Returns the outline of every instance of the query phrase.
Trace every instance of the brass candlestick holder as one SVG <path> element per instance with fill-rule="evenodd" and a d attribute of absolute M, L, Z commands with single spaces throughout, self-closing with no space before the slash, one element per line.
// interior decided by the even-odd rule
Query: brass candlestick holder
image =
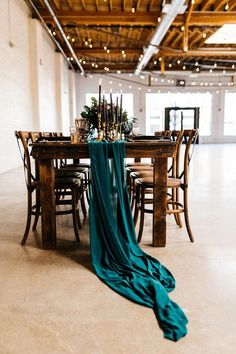
<path fill-rule="evenodd" d="M 101 115 L 101 113 L 98 113 L 98 132 L 96 140 L 98 141 L 102 141 L 103 136 L 102 131 Z"/>
<path fill-rule="evenodd" d="M 105 140 L 106 142 L 107 138 L 107 125 L 105 121 L 103 124 L 103 140 Z"/>

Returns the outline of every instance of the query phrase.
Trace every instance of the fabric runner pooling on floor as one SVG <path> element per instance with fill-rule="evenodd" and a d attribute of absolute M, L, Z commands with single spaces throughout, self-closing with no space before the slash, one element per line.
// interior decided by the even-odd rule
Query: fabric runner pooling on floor
<path fill-rule="evenodd" d="M 91 162 L 92 182 L 92 187 L 90 207 L 90 242 L 92 262 L 93 267 L 97 275 L 101 280 L 118 293 L 135 302 L 154 309 L 156 315 L 160 326 L 164 333 L 164 337 L 169 339 L 175 341 L 186 335 L 187 331 L 186 325 L 188 321 L 185 315 L 179 306 L 169 298 L 168 293 L 175 288 L 175 279 L 168 269 L 162 265 L 159 261 L 142 251 L 137 242 L 125 179 L 125 170 L 124 166 L 125 152 L 125 147 L 124 142 L 99 142 L 93 141 L 88 143 Z"/>

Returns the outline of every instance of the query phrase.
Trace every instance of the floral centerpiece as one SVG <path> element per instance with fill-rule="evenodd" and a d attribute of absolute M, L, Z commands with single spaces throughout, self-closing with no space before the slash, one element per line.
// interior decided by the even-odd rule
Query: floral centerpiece
<path fill-rule="evenodd" d="M 120 114 L 120 108 L 117 103 L 116 105 L 111 103 L 104 99 L 103 102 L 101 112 L 102 110 L 102 117 L 103 121 L 105 120 L 108 127 L 108 130 L 112 129 L 112 125 L 122 124 L 122 130 L 125 135 L 129 134 L 132 131 L 133 125 L 138 119 L 134 118 L 128 117 L 128 114 L 126 110 L 122 110 L 122 114 Z M 89 125 L 89 134 L 91 137 L 94 133 L 95 129 L 98 129 L 98 101 L 95 97 L 91 97 L 91 106 L 85 105 L 84 109 L 81 113 L 81 117 L 87 121 Z"/>

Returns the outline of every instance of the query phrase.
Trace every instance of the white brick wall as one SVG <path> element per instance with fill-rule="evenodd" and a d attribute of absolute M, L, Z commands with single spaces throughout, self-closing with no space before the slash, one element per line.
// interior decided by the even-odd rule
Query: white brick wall
<path fill-rule="evenodd" d="M 21 163 L 14 134 L 14 130 L 32 130 L 57 131 L 62 129 L 68 133 L 70 122 L 76 117 L 72 117 L 74 111 L 70 108 L 75 106 L 75 93 L 74 80 L 69 77 L 76 75 L 69 70 L 65 61 L 61 54 L 55 52 L 55 47 L 45 30 L 39 21 L 31 19 L 29 8 L 23 0 L 19 0 L 9 1 L 10 7 L 8 11 L 8 0 L 1 0 L 0 3 L 0 173 L 19 166 Z M 13 43 L 13 47 L 9 45 L 9 42 Z"/>
<path fill-rule="evenodd" d="M 0 91 L 0 149 L 1 153 L 0 162 L 0 172 L 13 168 L 20 163 L 19 156 L 14 135 L 14 130 L 21 129 L 32 129 L 32 106 L 31 91 L 30 64 L 29 29 L 29 21 L 28 17 L 29 13 L 24 1 L 17 0 L 13 2 L 9 1 L 10 7 L 10 12 L 8 12 L 8 0 L 2 0 L 0 3 Z M 10 41 L 13 45 L 12 47 L 9 45 Z"/>

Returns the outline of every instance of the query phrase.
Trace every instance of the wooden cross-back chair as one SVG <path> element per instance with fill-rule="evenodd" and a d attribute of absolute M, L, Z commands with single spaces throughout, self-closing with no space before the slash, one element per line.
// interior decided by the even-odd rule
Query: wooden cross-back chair
<path fill-rule="evenodd" d="M 187 140 L 187 144 L 185 145 L 185 149 L 183 161 L 183 168 L 180 170 L 180 152 L 182 144 L 180 143 L 176 151 L 176 156 L 173 169 L 170 177 L 167 177 L 167 189 L 171 191 L 167 196 L 167 205 L 166 214 L 173 214 L 179 227 L 183 227 L 180 216 L 182 212 L 184 215 L 185 223 L 189 238 L 194 243 L 194 239 L 189 220 L 188 194 L 189 180 L 189 165 L 192 157 L 193 149 L 191 152 L 190 150 L 192 146 L 193 148 L 198 137 L 198 131 L 194 129 L 192 130 L 186 130 L 183 132 L 182 139 L 185 137 Z M 140 218 L 138 236 L 138 242 L 140 242 L 143 234 L 144 218 L 145 213 L 153 213 L 152 208 L 147 208 L 146 204 L 153 205 L 153 170 L 151 170 L 147 173 L 139 174 L 135 181 L 136 196 L 134 220 L 136 226 L 138 219 L 138 215 L 140 212 Z M 180 191 L 182 191 L 182 197 L 180 201 Z"/>
<path fill-rule="evenodd" d="M 33 141 L 31 139 L 32 135 L 31 132 L 25 131 L 15 131 L 15 134 L 20 152 L 22 158 L 25 176 L 25 180 L 27 189 L 27 217 L 25 229 L 21 244 L 22 246 L 26 243 L 30 229 L 32 216 L 35 217 L 32 230 L 36 229 L 39 217 L 41 215 L 40 196 L 40 184 L 37 160 L 34 160 L 35 164 L 35 168 L 33 168 L 33 161 L 31 160 L 29 148 L 29 143 Z M 55 178 L 55 194 L 56 206 L 61 205 L 70 205 L 70 207 L 63 210 L 56 210 L 56 215 L 72 214 L 73 218 L 73 224 L 75 236 L 77 241 L 80 241 L 79 234 L 79 228 L 82 227 L 79 215 L 78 204 L 82 194 L 82 176 L 79 174 L 71 176 L 63 176 Z M 71 197 L 66 199 L 59 198 L 65 191 L 70 191 L 69 196 Z"/>

